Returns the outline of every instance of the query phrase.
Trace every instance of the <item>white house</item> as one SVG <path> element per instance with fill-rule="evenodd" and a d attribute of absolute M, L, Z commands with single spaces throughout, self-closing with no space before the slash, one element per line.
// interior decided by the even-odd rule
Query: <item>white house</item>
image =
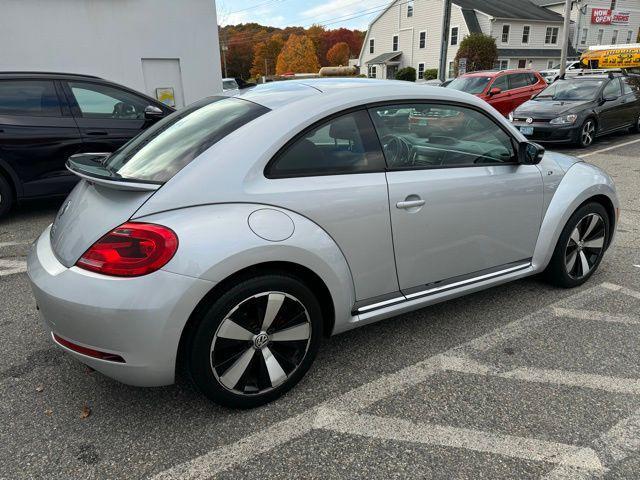
<path fill-rule="evenodd" d="M 495 68 L 526 68 L 543 69 L 551 67 L 560 61 L 563 24 L 563 15 L 534 4 L 529 0 L 453 0 L 447 63 L 448 67 L 447 77 L 454 77 L 453 62 L 461 40 L 470 33 L 478 32 L 493 36 L 496 40 L 500 57 Z M 411 66 L 417 70 L 419 80 L 425 69 L 438 68 L 438 64 L 442 32 L 443 0 L 395 0 L 373 20 L 369 27 L 359 59 L 361 73 L 376 78 L 393 78 L 399 68 Z"/>
<path fill-rule="evenodd" d="M 157 98 L 159 88 L 166 94 L 172 91 L 176 106 L 180 107 L 222 90 L 215 0 L 14 0 L 2 2 L 0 17 L 0 71 L 47 71 L 95 75 L 127 86 Z"/>
<path fill-rule="evenodd" d="M 571 41 L 578 51 L 585 51 L 589 46 L 636 43 L 640 26 L 640 0 L 575 0 L 572 5 L 571 17 L 572 25 L 570 36 Z M 565 0 L 532 0 L 535 4 L 564 15 Z"/>

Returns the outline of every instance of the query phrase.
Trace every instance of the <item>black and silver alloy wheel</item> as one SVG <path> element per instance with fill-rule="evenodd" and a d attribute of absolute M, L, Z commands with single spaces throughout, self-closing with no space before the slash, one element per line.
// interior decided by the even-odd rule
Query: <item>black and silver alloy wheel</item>
<path fill-rule="evenodd" d="M 281 292 L 264 292 L 246 299 L 232 309 L 222 322 L 214 336 L 210 349 L 211 367 L 217 380 L 227 389 L 237 394 L 251 395 L 260 394 L 279 386 L 293 374 L 304 358 L 310 343 L 312 327 L 308 312 L 302 303 L 292 295 Z"/>
<path fill-rule="evenodd" d="M 590 213 L 580 220 L 571 234 L 567 243 L 565 254 L 565 265 L 567 273 L 571 278 L 580 279 L 589 274 L 600 258 L 605 245 L 605 234 L 606 236 L 605 224 L 601 216 L 596 213 Z"/>
<path fill-rule="evenodd" d="M 580 133 L 579 144 L 583 147 L 587 147 L 591 145 L 595 139 L 596 128 L 595 123 L 593 119 L 587 119 L 584 123 L 581 129 Z"/>
<path fill-rule="evenodd" d="M 552 257 L 544 273 L 549 282 L 564 288 L 572 288 L 583 284 L 592 276 L 598 267 L 609 243 L 611 222 L 609 214 L 602 204 L 595 202 L 591 202 L 582 206 L 570 217 L 562 231 L 554 249 Z"/>
<path fill-rule="evenodd" d="M 305 281 L 288 273 L 265 273 L 236 279 L 220 292 L 216 292 L 210 303 L 198 309 L 195 324 L 190 327 L 185 340 L 183 360 L 186 374 L 201 391 L 216 403 L 233 408 L 253 408 L 277 399 L 298 383 L 309 369 L 318 351 L 324 328 L 322 311 L 317 297 Z"/>

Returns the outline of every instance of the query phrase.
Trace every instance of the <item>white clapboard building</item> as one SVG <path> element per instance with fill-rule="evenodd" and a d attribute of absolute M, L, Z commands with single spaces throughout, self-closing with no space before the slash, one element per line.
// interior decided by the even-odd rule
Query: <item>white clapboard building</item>
<path fill-rule="evenodd" d="M 499 58 L 495 66 L 500 69 L 515 68 L 547 69 L 560 61 L 563 26 L 563 16 L 555 11 L 535 4 L 530 0 L 453 0 L 447 64 L 448 68 L 447 77 L 453 77 L 453 62 L 462 38 L 471 33 L 478 32 L 493 36 L 498 46 Z M 410 66 L 415 68 L 420 79 L 425 69 L 438 68 L 442 32 L 443 0 L 395 0 L 372 21 L 367 32 L 359 60 L 360 72 L 374 78 L 393 78 L 399 68 Z"/>

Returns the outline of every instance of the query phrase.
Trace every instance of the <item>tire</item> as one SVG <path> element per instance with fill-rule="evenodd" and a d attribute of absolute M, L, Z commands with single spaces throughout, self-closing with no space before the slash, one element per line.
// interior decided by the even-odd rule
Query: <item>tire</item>
<path fill-rule="evenodd" d="M 610 235 L 610 221 L 607 211 L 600 203 L 591 202 L 579 208 L 571 217 L 562 231 L 556 246 L 551 260 L 545 272 L 546 279 L 554 285 L 565 288 L 573 288 L 584 284 L 593 274 L 599 266 L 609 241 Z M 591 227 L 591 222 L 595 219 L 596 223 Z"/>
<path fill-rule="evenodd" d="M 595 140 L 595 138 L 597 131 L 597 125 L 595 119 L 592 117 L 588 117 L 583 123 L 577 133 L 577 137 L 575 142 L 578 147 L 582 148 L 586 148 L 592 145 Z"/>
<path fill-rule="evenodd" d="M 634 133 L 640 133 L 640 113 L 639 113 L 636 119 L 635 123 L 630 129 L 631 132 Z"/>
<path fill-rule="evenodd" d="M 286 274 L 267 274 L 240 282 L 221 295 L 203 314 L 192 335 L 186 351 L 186 367 L 188 375 L 201 392 L 214 402 L 230 408 L 253 408 L 275 400 L 296 385 L 307 372 L 316 356 L 322 336 L 323 321 L 318 301 L 311 291 L 301 280 Z M 234 313 L 233 322 L 229 316 Z"/>
<path fill-rule="evenodd" d="M 0 173 L 0 218 L 9 212 L 13 204 L 13 192 L 10 185 L 4 177 Z"/>

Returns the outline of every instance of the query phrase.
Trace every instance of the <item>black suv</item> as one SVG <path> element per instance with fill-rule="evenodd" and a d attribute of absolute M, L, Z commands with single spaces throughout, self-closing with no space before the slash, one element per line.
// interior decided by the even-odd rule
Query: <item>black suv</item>
<path fill-rule="evenodd" d="M 92 76 L 85 75 L 35 72 L 0 72 L 0 216 L 6 213 L 16 200 L 67 194 L 79 178 L 65 169 L 65 162 L 72 154 L 90 152 L 113 152 L 134 136 L 174 110 L 152 98 L 123 86 Z"/>

